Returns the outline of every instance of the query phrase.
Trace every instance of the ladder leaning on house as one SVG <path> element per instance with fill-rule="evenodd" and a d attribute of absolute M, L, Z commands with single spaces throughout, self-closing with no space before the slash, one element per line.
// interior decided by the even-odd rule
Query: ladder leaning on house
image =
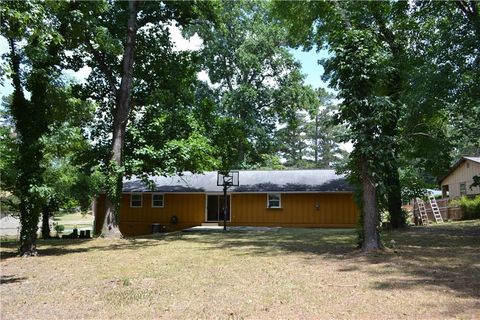
<path fill-rule="evenodd" d="M 440 211 L 434 195 L 432 192 L 428 192 L 428 197 L 435 221 L 437 222 L 435 223 L 442 223 L 444 222 Z"/>
<path fill-rule="evenodd" d="M 422 199 L 416 199 L 416 202 L 419 210 L 420 216 L 422 223 L 424 226 L 428 225 L 428 216 L 426 210 L 425 205 Z"/>

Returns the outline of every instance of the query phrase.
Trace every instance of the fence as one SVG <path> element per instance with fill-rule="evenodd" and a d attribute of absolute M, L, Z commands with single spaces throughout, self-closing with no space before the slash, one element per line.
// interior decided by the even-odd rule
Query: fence
<path fill-rule="evenodd" d="M 436 201 L 443 219 L 444 220 L 462 220 L 462 207 L 448 207 L 449 198 L 442 198 L 440 199 L 436 199 Z M 425 206 L 427 214 L 429 220 L 434 221 L 433 212 L 429 200 L 425 201 Z M 413 216 L 420 216 L 419 210 L 417 206 L 414 206 L 413 211 Z"/>

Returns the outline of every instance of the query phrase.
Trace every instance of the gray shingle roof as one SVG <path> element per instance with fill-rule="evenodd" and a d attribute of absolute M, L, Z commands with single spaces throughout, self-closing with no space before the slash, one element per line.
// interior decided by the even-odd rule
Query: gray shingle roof
<path fill-rule="evenodd" d="M 343 175 L 337 175 L 334 170 L 325 170 L 320 170 L 247 170 L 239 172 L 239 187 L 230 187 L 229 192 L 330 192 L 349 192 L 354 190 L 348 183 Z M 124 180 L 123 192 L 146 192 L 150 191 L 165 192 L 222 192 L 222 187 L 217 185 L 217 171 L 194 174 L 185 171 L 181 176 L 177 175 L 168 177 L 158 176 L 149 178 L 155 183 L 155 189 L 151 190 L 140 178 L 134 177 Z"/>

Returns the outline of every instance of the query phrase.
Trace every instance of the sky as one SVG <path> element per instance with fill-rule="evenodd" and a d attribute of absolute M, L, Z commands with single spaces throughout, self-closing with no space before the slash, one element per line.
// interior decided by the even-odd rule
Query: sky
<path fill-rule="evenodd" d="M 321 76 L 323 73 L 323 66 L 318 65 L 317 61 L 322 58 L 326 57 L 327 53 L 324 51 L 317 53 L 314 49 L 308 52 L 305 52 L 300 49 L 290 49 L 290 51 L 297 60 L 301 63 L 302 71 L 306 76 L 305 83 L 310 85 L 315 88 L 321 87 L 326 88 L 327 84 L 321 80 Z M 181 32 L 178 28 L 174 27 L 171 30 L 171 38 L 176 44 L 175 48 L 180 51 L 185 50 L 197 50 L 201 48 L 202 44 L 202 40 L 196 35 L 189 39 L 188 40 L 182 37 Z M 73 78 L 80 82 L 84 81 L 88 75 L 90 71 L 89 67 L 85 67 L 76 72 L 69 70 L 64 72 L 65 75 Z M 14 90 L 9 79 L 3 79 L 3 83 L 0 86 L 0 97 L 9 94 Z M 0 37 L 0 55 L 9 51 L 8 43 L 4 37 Z M 202 72 L 198 75 L 200 80 L 209 80 L 205 72 Z M 4 63 L 4 59 L 2 58 L 1 62 Z"/>

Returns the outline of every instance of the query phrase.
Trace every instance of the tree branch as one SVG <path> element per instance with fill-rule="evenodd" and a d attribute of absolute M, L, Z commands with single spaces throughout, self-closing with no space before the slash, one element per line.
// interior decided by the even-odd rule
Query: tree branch
<path fill-rule="evenodd" d="M 227 71 L 225 77 L 226 77 L 227 85 L 230 91 L 232 91 L 234 90 L 233 87 L 231 80 L 231 78 L 228 74 L 229 68 L 228 68 L 226 60 L 224 56 L 221 57 L 225 70 Z"/>
<path fill-rule="evenodd" d="M 87 46 L 90 52 L 93 56 L 98 64 L 99 69 L 101 70 L 105 77 L 111 89 L 115 96 L 117 95 L 118 88 L 117 87 L 117 83 L 111 71 L 108 67 L 102 54 L 96 49 L 95 49 L 90 41 L 87 41 Z"/>
<path fill-rule="evenodd" d="M 385 20 L 380 16 L 378 11 L 374 7 L 371 11 L 373 17 L 379 28 L 380 34 L 381 36 L 385 41 L 388 45 L 392 53 L 395 55 L 399 54 L 402 51 L 400 46 L 398 46 L 395 40 L 395 36 L 393 32 L 388 28 L 387 28 Z"/>

